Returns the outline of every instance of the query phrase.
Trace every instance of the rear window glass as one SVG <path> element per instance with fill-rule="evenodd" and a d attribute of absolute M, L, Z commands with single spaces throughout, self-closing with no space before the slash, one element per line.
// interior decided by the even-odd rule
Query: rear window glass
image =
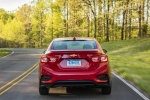
<path fill-rule="evenodd" d="M 75 50 L 90 49 L 97 49 L 96 42 L 92 40 L 74 40 L 76 41 L 70 40 L 65 40 L 61 41 L 54 41 L 52 45 L 52 50 Z"/>

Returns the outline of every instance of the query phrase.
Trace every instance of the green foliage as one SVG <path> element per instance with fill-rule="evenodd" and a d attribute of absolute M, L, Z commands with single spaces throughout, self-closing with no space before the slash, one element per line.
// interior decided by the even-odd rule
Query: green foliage
<path fill-rule="evenodd" d="M 2 34 L 2 30 L 4 26 L 4 24 L 2 20 L 0 20 L 0 34 L 1 32 Z M 1 37 L 1 34 L 0 35 Z"/>
<path fill-rule="evenodd" d="M 0 45 L 4 47 L 34 47 L 39 48 L 47 46 L 52 39 L 59 37 L 64 37 L 68 36 L 70 37 L 74 36 L 81 37 L 96 37 L 100 42 L 108 40 L 120 40 L 123 34 L 124 39 L 134 38 L 138 37 L 139 27 L 139 15 L 138 11 L 139 5 L 146 7 L 141 11 L 144 11 L 142 20 L 142 27 L 141 29 L 143 37 L 150 37 L 150 26 L 148 22 L 149 18 L 146 17 L 150 15 L 149 14 L 148 9 L 150 5 L 142 2 L 147 2 L 143 0 L 139 3 L 135 0 L 124 1 L 96 0 L 32 0 L 32 5 L 28 5 L 26 4 L 19 8 L 14 12 L 8 12 L 3 9 L 0 9 L 0 36 L 1 40 Z M 123 11 L 125 11 L 124 26 L 122 24 L 123 20 L 122 15 L 123 17 Z M 131 37 L 128 36 L 131 31 Z M 120 31 L 123 29 L 123 32 Z"/>
<path fill-rule="evenodd" d="M 120 74 L 123 77 L 133 82 L 137 85 L 144 91 L 150 95 L 150 86 L 149 88 L 150 80 L 150 75 L 149 77 L 150 69 L 150 56 L 149 58 L 150 52 L 150 38 L 145 38 L 143 39 L 134 39 L 130 40 L 118 41 L 107 42 L 101 43 L 102 47 L 108 50 L 108 54 L 110 59 L 109 58 L 111 67 L 112 65 L 113 70 Z"/>
<path fill-rule="evenodd" d="M 9 17 L 7 13 L 4 9 L 0 9 L 0 20 L 4 21 L 3 22 L 3 23 L 7 23 L 6 22 L 8 18 Z"/>
<path fill-rule="evenodd" d="M 14 20 L 10 21 L 10 23 L 8 23 L 3 27 L 1 35 L 3 35 L 0 37 L 9 41 L 12 41 L 17 42 L 21 44 L 23 44 L 26 38 L 24 26 L 21 21 L 20 21 L 16 19 L 12 19 Z M 16 43 L 15 45 L 14 43 L 12 47 L 15 46 L 13 47 L 17 47 Z"/>
<path fill-rule="evenodd" d="M 107 42 L 102 44 L 109 51 L 110 60 L 114 70 L 121 74 L 124 77 L 134 81 L 134 83 L 139 85 L 143 90 L 149 93 L 150 87 L 149 89 L 146 83 L 150 84 L 149 81 L 150 77 L 146 74 L 150 71 L 145 71 L 145 69 L 149 69 L 149 63 L 150 59 L 149 59 L 148 55 L 150 55 L 149 48 L 150 47 L 149 42 L 150 44 L 149 38 L 143 39 L 128 40 L 129 39 L 129 32 L 131 32 L 131 38 L 138 38 L 139 26 L 140 22 L 139 21 L 141 18 L 142 24 L 142 29 L 141 29 L 143 37 L 150 37 L 150 30 L 149 17 L 150 13 L 149 11 L 150 3 L 148 3 L 148 0 L 141 0 L 138 3 L 137 0 L 129 0 L 125 1 L 121 0 L 32 0 L 32 5 L 28 5 L 26 4 L 21 7 L 15 12 L 8 12 L 3 9 L 0 9 L 0 47 L 26 47 L 39 48 L 46 47 L 54 38 L 67 36 L 71 37 L 75 36 L 80 37 L 94 37 L 96 34 L 96 39 L 100 42 L 106 41 L 106 39 L 111 40 L 117 40 L 118 41 L 108 43 Z M 127 41 L 119 41 L 121 38 L 121 31 L 124 27 L 123 35 Z M 139 17 L 139 8 L 141 5 L 145 9 L 141 9 L 142 18 Z M 123 11 L 126 11 L 124 20 L 123 18 Z M 140 79 L 143 79 L 142 84 Z M 122 25 L 125 20 L 124 26 Z M 126 67 L 119 67 L 124 66 Z"/>
<path fill-rule="evenodd" d="M 9 50 L 0 49 L 0 58 L 7 55 L 11 53 L 11 51 Z"/>

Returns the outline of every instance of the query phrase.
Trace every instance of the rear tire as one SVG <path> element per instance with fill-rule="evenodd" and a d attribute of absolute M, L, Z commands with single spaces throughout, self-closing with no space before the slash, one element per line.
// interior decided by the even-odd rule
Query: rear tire
<path fill-rule="evenodd" d="M 49 89 L 45 87 L 39 87 L 39 91 L 40 95 L 48 95 L 49 93 Z"/>
<path fill-rule="evenodd" d="M 111 93 L 111 86 L 107 86 L 109 87 L 102 87 L 102 94 L 106 95 L 110 95 Z"/>

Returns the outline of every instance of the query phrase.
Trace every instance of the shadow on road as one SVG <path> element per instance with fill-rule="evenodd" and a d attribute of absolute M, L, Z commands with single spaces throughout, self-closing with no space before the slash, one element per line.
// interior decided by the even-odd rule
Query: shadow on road
<path fill-rule="evenodd" d="M 56 99 L 67 100 L 75 99 L 77 100 L 81 99 L 84 100 L 82 99 L 87 100 L 93 100 L 101 97 L 105 97 L 106 96 L 101 94 L 101 89 L 95 88 L 54 88 L 53 90 L 53 87 L 50 91 L 50 94 L 46 96 L 41 96 L 47 98 L 48 98 L 48 97 L 52 99 Z"/>

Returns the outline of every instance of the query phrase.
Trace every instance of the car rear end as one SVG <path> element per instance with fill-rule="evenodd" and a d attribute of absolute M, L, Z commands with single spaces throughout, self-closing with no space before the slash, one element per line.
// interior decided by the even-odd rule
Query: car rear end
<path fill-rule="evenodd" d="M 74 38 L 65 38 L 63 39 L 56 39 L 52 41 L 45 54 L 41 57 L 40 61 L 39 74 L 39 90 L 42 89 L 46 89 L 46 90 L 53 87 L 86 87 L 88 86 L 93 87 L 102 88 L 102 92 L 107 89 L 106 88 L 110 87 L 109 89 L 111 90 L 111 77 L 108 59 L 108 57 L 103 51 L 101 47 L 98 42 L 94 39 Z M 110 94 L 110 90 L 109 93 L 103 93 L 106 94 Z"/>

